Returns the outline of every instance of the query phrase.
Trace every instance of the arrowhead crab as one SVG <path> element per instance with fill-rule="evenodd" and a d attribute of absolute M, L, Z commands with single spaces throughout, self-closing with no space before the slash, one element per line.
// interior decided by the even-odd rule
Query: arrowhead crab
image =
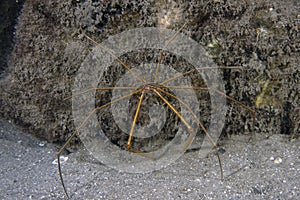
<path fill-rule="evenodd" d="M 106 68 L 106 74 L 102 78 L 102 83 L 98 83 L 97 87 L 91 87 L 73 94 L 71 98 L 94 92 L 94 97 L 97 100 L 92 102 L 94 108 L 86 112 L 74 133 L 69 137 L 65 143 L 57 153 L 58 167 L 59 176 L 66 196 L 69 197 L 64 183 L 61 170 L 60 157 L 62 153 L 75 135 L 80 133 L 85 128 L 92 125 L 87 125 L 89 120 L 95 115 L 101 123 L 101 128 L 106 130 L 102 139 L 105 138 L 106 143 L 116 146 L 122 151 L 133 157 L 139 157 L 150 160 L 154 162 L 162 158 L 167 154 L 173 155 L 172 151 L 183 153 L 188 149 L 197 133 L 197 128 L 200 129 L 199 133 L 203 133 L 215 150 L 218 161 L 220 167 L 221 179 L 223 179 L 223 171 L 220 156 L 218 152 L 216 138 L 212 137 L 204 122 L 200 120 L 199 109 L 199 104 L 195 103 L 190 103 L 189 98 L 191 96 L 199 97 L 198 91 L 215 95 L 228 100 L 245 109 L 254 115 L 254 110 L 242 103 L 227 95 L 221 90 L 214 86 L 200 85 L 206 81 L 201 80 L 200 72 L 211 71 L 215 74 L 220 70 L 240 70 L 242 67 L 234 66 L 223 67 L 219 66 L 201 66 L 191 67 L 184 69 L 180 65 L 172 69 L 163 64 L 163 59 L 167 57 L 171 60 L 170 47 L 176 38 L 180 43 L 179 35 L 186 25 L 185 23 L 179 30 L 168 35 L 162 46 L 156 54 L 156 60 L 155 65 L 147 63 L 138 69 L 125 63 L 126 58 L 123 59 L 112 50 L 104 45 L 97 42 L 89 36 L 83 33 L 83 36 L 98 47 L 115 61 L 119 66 L 118 70 L 108 72 L 108 68 Z M 125 120 L 117 119 L 126 122 L 113 129 L 119 132 L 127 132 L 127 135 L 117 134 L 112 136 L 108 133 L 110 128 L 114 126 L 108 119 L 115 118 L 121 118 L 124 113 L 129 116 Z M 167 136 L 151 134 L 151 131 L 156 131 L 155 125 L 159 124 L 164 120 L 176 123 L 168 130 L 161 128 L 157 132 L 165 132 Z M 119 82 L 111 84 L 108 76 L 113 76 L 114 72 L 119 73 L 127 78 L 117 78 Z M 159 145 L 153 144 L 159 137 L 163 137 L 167 142 Z M 108 107 L 113 108 L 113 113 L 106 119 Z M 98 136 L 93 136 L 86 140 L 96 140 Z M 113 91 L 119 93 L 112 98 L 106 98 L 112 96 Z M 172 135 L 171 131 L 180 132 L 181 134 Z M 161 151 L 158 150 L 167 143 L 166 148 Z M 168 115 L 159 113 L 163 110 L 167 111 Z M 129 105 L 119 104 L 125 100 Z M 98 60 L 97 56 L 92 56 L 92 58 Z M 149 144 L 148 147 L 143 147 L 144 144 Z M 147 135 L 140 135 L 146 131 Z M 196 55 L 206 57 L 203 54 Z M 214 112 L 218 115 L 218 109 Z M 105 81 L 108 85 L 104 85 Z"/>

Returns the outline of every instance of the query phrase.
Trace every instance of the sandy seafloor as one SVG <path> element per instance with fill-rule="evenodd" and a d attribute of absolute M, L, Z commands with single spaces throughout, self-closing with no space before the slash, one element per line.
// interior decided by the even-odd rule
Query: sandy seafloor
<path fill-rule="evenodd" d="M 248 142 L 249 136 L 237 135 L 227 139 L 223 139 L 220 146 L 222 150 L 221 157 L 225 179 L 224 181 L 220 181 L 220 171 L 216 156 L 212 153 L 205 158 L 199 159 L 197 151 L 191 151 L 185 154 L 174 163 L 163 169 L 149 173 L 141 174 L 121 173 L 89 158 L 87 151 L 82 149 L 68 155 L 68 159 L 62 166 L 67 189 L 72 199 L 300 199 L 300 140 L 290 140 L 286 135 L 278 135 L 264 136 L 256 134 L 252 142 Z M 65 199 L 57 171 L 57 165 L 52 163 L 55 159 L 58 146 L 39 140 L 15 127 L 7 121 L 0 120 L 0 184 L 0 199 Z"/>

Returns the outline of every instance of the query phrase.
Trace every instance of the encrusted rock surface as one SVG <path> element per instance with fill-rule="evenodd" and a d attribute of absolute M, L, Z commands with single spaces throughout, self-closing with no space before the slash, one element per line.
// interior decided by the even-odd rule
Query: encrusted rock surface
<path fill-rule="evenodd" d="M 7 75 L 1 79 L 0 92 L 1 116 L 11 119 L 15 123 L 36 135 L 52 142 L 63 142 L 75 129 L 72 119 L 71 100 L 65 100 L 71 93 L 75 75 L 83 60 L 95 45 L 85 38 L 80 37 L 82 31 L 100 42 L 110 36 L 135 27 L 161 26 L 176 30 L 187 22 L 182 32 L 203 45 L 209 54 L 219 66 L 242 66 L 243 72 L 233 72 L 227 69 L 223 73 L 227 94 L 249 106 L 256 111 L 256 124 L 253 130 L 251 115 L 233 103 L 229 109 L 224 134 L 241 133 L 253 131 L 263 134 L 272 134 L 281 133 L 299 136 L 299 70 L 299 46 L 300 42 L 299 29 L 300 18 L 299 14 L 300 8 L 299 1 L 294 0 L 284 1 L 270 1 L 248 0 L 236 1 L 232 0 L 186 1 L 152 1 L 73 1 L 45 0 L 41 1 L 27 0 L 24 5 L 17 28 L 15 38 L 15 46 Z"/>

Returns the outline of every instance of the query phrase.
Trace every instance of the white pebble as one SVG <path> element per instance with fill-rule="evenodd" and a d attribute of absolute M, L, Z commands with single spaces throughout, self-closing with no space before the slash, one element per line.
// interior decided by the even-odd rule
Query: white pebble
<path fill-rule="evenodd" d="M 61 164 L 65 163 L 68 159 L 68 157 L 66 156 L 60 156 L 60 162 Z M 58 164 L 58 160 L 56 158 L 52 163 L 53 165 L 57 165 Z"/>
<path fill-rule="evenodd" d="M 282 158 L 278 157 L 274 160 L 275 165 L 276 164 L 278 164 L 282 162 Z"/>
<path fill-rule="evenodd" d="M 43 141 L 37 144 L 39 145 L 37 146 L 44 147 L 47 142 L 45 141 Z"/>

